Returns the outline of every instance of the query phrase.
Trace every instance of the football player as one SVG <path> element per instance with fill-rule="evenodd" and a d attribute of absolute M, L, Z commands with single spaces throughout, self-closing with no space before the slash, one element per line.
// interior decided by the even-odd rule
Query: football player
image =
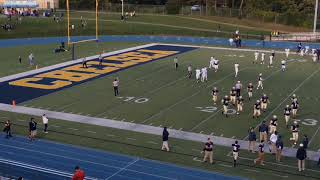
<path fill-rule="evenodd" d="M 281 69 L 283 73 L 286 69 L 286 62 L 287 61 L 283 60 L 281 62 Z"/>
<path fill-rule="evenodd" d="M 298 141 L 299 135 L 299 126 L 297 122 L 298 121 L 294 121 L 294 124 L 291 126 L 292 138 L 289 139 L 292 141 L 293 141 L 293 145 L 296 145 Z"/>
<path fill-rule="evenodd" d="M 234 65 L 235 71 L 235 77 L 239 76 L 238 75 L 239 69 L 239 63 L 235 63 Z"/>
<path fill-rule="evenodd" d="M 285 110 L 284 108 L 284 113 L 286 126 L 288 129 L 288 123 L 290 119 L 291 109 L 289 105 L 286 105 Z"/>
<path fill-rule="evenodd" d="M 265 53 L 263 51 L 261 54 L 261 64 L 264 64 L 265 57 Z"/>
<path fill-rule="evenodd" d="M 254 59 L 253 64 L 257 63 L 259 55 L 259 52 L 257 50 L 254 54 Z"/>
<path fill-rule="evenodd" d="M 293 101 L 291 105 L 292 111 L 292 116 L 294 119 L 297 115 L 297 113 L 299 106 L 299 105 L 298 101 Z"/>
<path fill-rule="evenodd" d="M 262 90 L 263 88 L 263 84 L 262 80 L 263 82 L 262 73 L 260 73 L 258 77 L 258 84 L 257 89 L 261 88 Z"/>
<path fill-rule="evenodd" d="M 236 105 L 236 93 L 237 95 L 235 87 L 232 87 L 231 91 L 230 92 L 230 102 L 234 105 Z"/>
<path fill-rule="evenodd" d="M 263 110 L 265 112 L 267 108 L 267 106 L 270 102 L 268 96 L 266 94 L 263 94 L 262 98 L 261 96 L 261 110 Z"/>
<path fill-rule="evenodd" d="M 238 96 L 240 97 L 237 97 L 237 115 L 241 114 L 239 113 L 243 111 L 243 104 L 244 98 L 243 100 L 242 96 Z"/>
<path fill-rule="evenodd" d="M 253 118 L 257 117 L 255 118 L 258 118 L 261 114 L 261 110 L 260 112 L 261 107 L 261 103 L 260 100 L 257 100 L 255 104 L 254 105 L 254 109 Z"/>
<path fill-rule="evenodd" d="M 229 102 L 229 98 L 227 95 L 225 96 L 224 97 L 221 102 L 222 102 L 223 108 L 222 114 L 224 114 L 227 118 L 228 116 L 227 112 L 228 110 Z"/>
<path fill-rule="evenodd" d="M 250 82 L 247 88 L 248 93 L 249 101 L 251 100 L 253 94 L 253 90 L 254 88 L 252 83 Z"/>
<path fill-rule="evenodd" d="M 218 94 L 219 92 L 217 88 L 215 86 L 212 91 L 212 99 L 214 103 L 214 105 L 216 105 L 218 98 Z"/>
<path fill-rule="evenodd" d="M 275 132 L 276 130 L 277 132 L 277 125 L 278 125 L 277 121 L 278 119 L 276 115 L 273 115 L 272 119 L 270 120 L 269 129 L 269 133 L 271 134 Z"/>

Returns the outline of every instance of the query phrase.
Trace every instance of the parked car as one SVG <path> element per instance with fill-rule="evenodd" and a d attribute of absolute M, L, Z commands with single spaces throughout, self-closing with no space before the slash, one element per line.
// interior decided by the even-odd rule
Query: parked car
<path fill-rule="evenodd" d="M 191 8 L 192 11 L 200 11 L 200 5 L 193 5 Z"/>

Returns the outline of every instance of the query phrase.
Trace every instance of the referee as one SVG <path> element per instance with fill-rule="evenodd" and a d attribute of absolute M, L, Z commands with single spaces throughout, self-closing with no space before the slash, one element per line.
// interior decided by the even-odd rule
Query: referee
<path fill-rule="evenodd" d="M 115 97 L 116 96 L 120 95 L 119 94 L 119 89 L 118 91 L 119 87 L 119 81 L 117 78 L 113 81 L 113 85 Z"/>

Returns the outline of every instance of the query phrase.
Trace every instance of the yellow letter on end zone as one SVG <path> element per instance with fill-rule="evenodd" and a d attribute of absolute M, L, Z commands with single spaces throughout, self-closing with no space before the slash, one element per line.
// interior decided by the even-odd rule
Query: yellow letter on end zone
<path fill-rule="evenodd" d="M 75 82 L 85 81 L 83 80 L 89 79 L 94 77 L 99 76 L 99 74 L 89 73 L 71 72 L 61 70 L 57 70 L 55 71 L 50 72 L 43 74 L 37 75 L 36 77 L 46 78 L 59 79 L 67 80 Z"/>
<path fill-rule="evenodd" d="M 10 82 L 8 83 L 11 85 L 17 86 L 28 87 L 32 88 L 41 89 L 52 90 L 61 88 L 72 84 L 72 82 L 66 81 L 57 80 L 52 82 L 49 84 L 42 84 L 32 83 L 35 82 L 42 80 L 44 78 L 24 78 L 26 79 L 21 79 L 16 81 Z"/>

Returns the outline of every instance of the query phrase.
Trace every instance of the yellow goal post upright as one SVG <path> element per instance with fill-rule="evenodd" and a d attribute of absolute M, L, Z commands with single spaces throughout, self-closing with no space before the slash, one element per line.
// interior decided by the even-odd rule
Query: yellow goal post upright
<path fill-rule="evenodd" d="M 74 48 L 75 44 L 79 44 L 80 43 L 96 41 L 98 44 L 99 36 L 99 31 L 98 27 L 99 27 L 98 21 L 99 11 L 99 0 L 95 0 L 95 38 L 82 40 L 76 41 L 72 41 L 71 38 L 72 37 L 70 27 L 71 29 L 70 16 L 70 4 L 69 0 L 66 0 L 66 4 L 67 18 L 67 41 L 68 47 L 72 46 L 72 60 L 76 59 L 75 58 L 75 52 Z"/>

